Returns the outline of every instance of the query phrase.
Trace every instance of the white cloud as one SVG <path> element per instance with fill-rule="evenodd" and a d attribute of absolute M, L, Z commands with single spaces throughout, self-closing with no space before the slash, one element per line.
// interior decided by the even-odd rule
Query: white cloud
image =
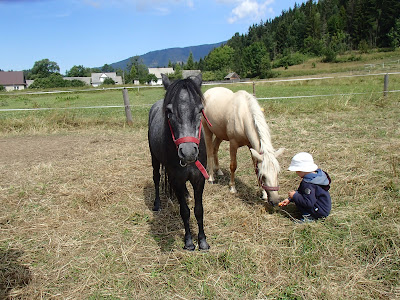
<path fill-rule="evenodd" d="M 228 19 L 228 23 L 233 23 L 237 22 L 241 20 L 247 20 L 258 21 L 266 17 L 267 12 L 272 14 L 273 12 L 272 8 L 268 6 L 274 2 L 274 0 L 261 1 L 253 0 L 234 0 L 236 7 L 232 10 L 231 15 Z M 217 2 L 227 4 L 233 2 L 228 0 L 216 0 Z"/>
<path fill-rule="evenodd" d="M 137 11 L 151 11 L 156 12 L 159 14 L 168 14 L 172 9 L 174 5 L 180 5 L 182 4 L 190 8 L 194 7 L 194 0 L 84 0 L 84 3 L 97 8 L 113 6 L 116 7 L 120 7 L 125 9 L 130 6 L 134 6 Z"/>

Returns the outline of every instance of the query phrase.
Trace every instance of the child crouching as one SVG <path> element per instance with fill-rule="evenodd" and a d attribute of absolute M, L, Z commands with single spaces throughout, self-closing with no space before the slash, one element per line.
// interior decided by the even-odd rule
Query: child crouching
<path fill-rule="evenodd" d="M 318 168 L 319 167 L 315 164 L 311 154 L 304 152 L 300 152 L 294 156 L 289 167 L 289 171 L 295 171 L 298 176 L 302 179 L 298 188 L 297 191 L 290 191 L 288 194 L 288 198 L 279 203 L 279 206 L 287 206 L 290 202 L 294 202 L 296 206 L 301 213 L 303 217 L 301 221 L 306 222 L 321 218 L 328 216 L 331 210 L 331 198 L 329 192 L 331 180 L 328 173 Z"/>

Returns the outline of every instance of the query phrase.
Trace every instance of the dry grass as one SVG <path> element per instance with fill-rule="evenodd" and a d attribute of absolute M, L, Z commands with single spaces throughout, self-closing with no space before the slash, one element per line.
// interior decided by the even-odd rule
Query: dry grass
<path fill-rule="evenodd" d="M 285 102 L 263 102 L 265 109 L 274 112 L 267 116 L 273 135 L 274 147 L 286 147 L 287 151 L 279 159 L 282 169 L 280 181 L 282 195 L 299 184 L 298 178 L 286 170 L 292 156 L 298 151 L 310 151 L 321 167 L 328 171 L 332 178 L 333 212 L 325 221 L 301 225 L 294 224 L 288 214 L 296 215 L 293 205 L 287 208 L 287 213 L 278 208 L 266 208 L 260 197 L 248 151 L 240 148 L 237 176 L 238 195 L 230 195 L 228 189 L 228 143 L 221 144 L 221 164 L 227 173 L 214 185 L 206 185 L 204 197 L 205 229 L 211 248 L 208 252 L 183 252 L 183 228 L 176 202 L 162 198 L 162 211 L 155 213 L 151 211 L 154 194 L 146 128 L 90 128 L 24 135 L 5 135 L 0 140 L 0 298 L 25 299 L 363 299 L 394 299 L 400 297 L 400 238 L 400 164 L 399 100 L 394 97 L 384 101 L 371 98 L 360 101 L 339 98 L 326 101 L 315 110 L 304 108 L 315 105 L 304 100 L 293 101 L 289 107 Z M 197 229 L 192 212 L 192 226 L 195 234 Z"/>

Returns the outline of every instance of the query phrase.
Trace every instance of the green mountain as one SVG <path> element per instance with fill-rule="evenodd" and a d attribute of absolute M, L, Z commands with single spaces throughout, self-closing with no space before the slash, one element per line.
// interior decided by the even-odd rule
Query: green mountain
<path fill-rule="evenodd" d="M 169 62 L 174 63 L 183 62 L 185 64 L 189 56 L 190 52 L 192 52 L 194 61 L 199 61 L 200 58 L 203 58 L 209 54 L 211 50 L 220 46 L 227 42 L 220 42 L 213 44 L 207 44 L 196 46 L 192 46 L 181 48 L 172 48 L 161 50 L 152 51 L 147 53 L 143 55 L 139 55 L 143 62 L 147 67 L 167 67 Z M 120 69 L 125 70 L 130 61 L 131 57 L 124 60 L 110 64 L 115 70 Z"/>

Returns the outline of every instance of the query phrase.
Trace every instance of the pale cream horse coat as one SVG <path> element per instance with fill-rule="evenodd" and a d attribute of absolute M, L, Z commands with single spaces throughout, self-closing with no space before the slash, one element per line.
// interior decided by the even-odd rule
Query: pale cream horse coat
<path fill-rule="evenodd" d="M 218 159 L 218 150 L 221 142 L 225 140 L 230 142 L 230 159 L 231 157 L 230 169 L 231 173 L 229 186 L 232 193 L 236 193 L 234 176 L 237 166 L 237 148 L 244 146 L 249 146 L 257 172 L 259 182 L 263 189 L 263 199 L 267 199 L 275 205 L 279 200 L 277 189 L 279 188 L 278 181 L 278 175 L 280 167 L 276 157 L 283 152 L 284 148 L 275 151 L 271 143 L 271 139 L 270 132 L 263 113 L 255 97 L 243 90 L 235 93 L 226 88 L 220 87 L 216 87 L 208 90 L 204 93 L 205 103 L 205 114 L 212 125 L 211 127 L 203 118 L 203 124 L 208 157 L 207 162 L 210 177 L 209 181 L 214 182 L 214 170 L 219 175 L 223 175 L 220 169 Z M 215 137 L 213 141 L 213 134 Z"/>

